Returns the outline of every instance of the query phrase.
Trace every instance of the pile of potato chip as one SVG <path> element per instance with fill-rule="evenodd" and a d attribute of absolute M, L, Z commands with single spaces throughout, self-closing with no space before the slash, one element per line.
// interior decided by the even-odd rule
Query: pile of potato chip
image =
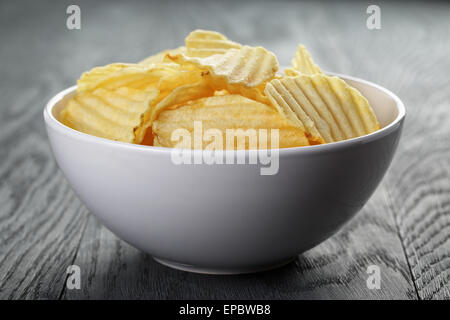
<path fill-rule="evenodd" d="M 337 77 L 324 75 L 303 45 L 299 45 L 290 67 L 284 70 L 284 75 L 278 73 L 279 65 L 276 56 L 262 47 L 253 47 L 235 43 L 216 31 L 195 30 L 186 37 L 185 46 L 161 52 L 135 64 L 117 63 L 95 68 L 83 74 L 78 81 L 77 92 L 61 113 L 61 121 L 73 129 L 96 136 L 123 142 L 168 147 L 174 147 L 176 142 L 171 139 L 172 132 L 180 127 L 193 133 L 195 121 L 201 121 L 204 129 L 213 128 L 223 131 L 230 129 L 279 129 L 279 148 L 295 147 L 334 142 L 361 136 L 378 130 L 380 126 L 367 100 L 356 90 Z"/>

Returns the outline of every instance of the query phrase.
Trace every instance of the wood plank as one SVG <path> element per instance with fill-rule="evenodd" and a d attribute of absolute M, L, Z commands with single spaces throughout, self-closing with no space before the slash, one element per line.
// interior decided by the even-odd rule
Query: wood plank
<path fill-rule="evenodd" d="M 406 11 L 405 21 L 400 20 L 395 27 L 396 33 L 406 35 L 395 39 L 400 42 L 396 44 L 390 39 L 389 54 L 392 58 L 389 77 L 380 81 L 393 90 L 404 100 L 408 113 L 402 140 L 394 162 L 386 179 L 386 195 L 390 211 L 394 214 L 397 225 L 419 295 L 421 299 L 450 299 L 450 146 L 449 142 L 450 132 L 450 92 L 448 88 L 448 73 L 450 66 L 448 55 L 450 48 L 450 35 L 443 21 L 450 21 L 450 11 L 447 4 L 437 3 L 426 7 L 420 12 L 415 8 Z M 421 18 L 413 24 L 411 18 L 420 14 Z"/>
<path fill-rule="evenodd" d="M 436 115 L 431 115 L 426 122 L 428 125 L 420 125 L 416 130 L 433 132 L 433 137 L 418 135 L 414 138 L 409 139 L 410 143 L 402 147 L 398 156 L 401 166 L 397 165 L 389 177 L 388 196 L 388 201 L 395 216 L 396 220 L 418 292 L 422 299 L 450 299 L 450 157 L 450 147 L 448 143 L 450 134 L 450 127 L 445 125 L 440 115 L 444 109 L 450 110 L 450 105 L 448 100 L 441 103 L 430 103 L 436 111 Z M 432 122 L 438 126 L 443 125 L 443 127 L 427 127 Z"/>
<path fill-rule="evenodd" d="M 0 171 L 0 233 L 1 237 L 0 256 L 0 298 L 5 299 L 29 298 L 34 299 L 56 299 L 61 295 L 66 273 L 66 268 L 72 261 L 82 236 L 82 232 L 87 220 L 87 212 L 73 193 L 56 167 L 43 132 L 38 132 L 35 125 L 25 122 L 32 131 L 16 130 L 14 139 L 9 143 L 6 139 L 2 140 Z M 18 104 L 23 100 L 18 97 Z"/>
<path fill-rule="evenodd" d="M 0 51 L 0 94 L 1 98 L 0 115 L 0 299 L 57 299 L 61 296 L 66 276 L 66 269 L 73 261 L 87 221 L 87 212 L 73 193 L 57 167 L 51 153 L 42 118 L 44 103 L 49 97 L 73 82 L 65 72 L 78 72 L 69 65 L 66 70 L 62 70 L 63 63 L 58 52 L 48 48 L 57 45 L 58 39 L 50 36 L 46 41 L 46 34 L 57 36 L 53 30 L 56 24 L 64 20 L 53 12 L 32 3 L 25 12 L 18 3 L 0 2 L 0 38 L 8 45 L 2 45 Z"/>

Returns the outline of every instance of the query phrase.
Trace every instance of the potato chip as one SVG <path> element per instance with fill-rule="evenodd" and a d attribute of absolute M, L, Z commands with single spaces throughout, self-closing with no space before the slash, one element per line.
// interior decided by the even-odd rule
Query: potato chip
<path fill-rule="evenodd" d="M 289 67 L 284 69 L 284 74 L 287 76 L 298 76 L 302 74 L 301 72 L 291 67 Z"/>
<path fill-rule="evenodd" d="M 205 30 L 195 30 L 188 35 L 185 40 L 186 50 L 186 55 L 193 57 L 207 57 L 216 54 L 224 54 L 227 50 L 235 48 L 235 49 L 239 49 L 241 45 L 235 42 L 229 40 L 223 35 L 217 32 Z"/>
<path fill-rule="evenodd" d="M 160 92 L 160 101 L 164 98 L 177 88 L 188 84 L 192 84 L 197 83 L 203 80 L 208 74 L 208 72 L 199 69 L 193 66 L 185 65 L 177 65 L 178 69 L 174 72 L 165 76 L 161 77 L 157 85 Z"/>
<path fill-rule="evenodd" d="M 151 126 L 153 107 L 163 100 L 170 95 L 174 92 L 186 92 L 182 90 L 191 86 L 198 89 L 198 83 L 207 84 L 204 80 L 205 71 L 199 69 L 192 65 L 179 65 L 170 61 L 169 64 L 163 63 L 157 65 L 119 64 L 114 64 L 103 67 L 95 68 L 82 76 L 78 83 L 79 99 L 101 92 L 100 96 L 115 90 L 119 94 L 125 90 L 127 91 L 126 97 L 131 98 L 131 93 L 133 98 L 145 99 L 150 94 L 153 98 L 147 104 L 141 114 L 139 123 L 133 122 L 133 137 L 129 128 L 122 128 L 129 131 L 126 138 L 120 130 L 117 137 L 112 137 L 108 130 L 108 124 L 91 113 L 87 114 L 85 109 L 94 110 L 92 103 L 85 104 L 73 101 L 68 108 L 67 121 L 73 127 L 79 127 L 81 131 L 90 129 L 82 127 L 87 118 L 99 121 L 104 130 L 92 133 L 99 136 L 108 136 L 115 140 L 128 141 L 132 138 L 135 142 L 140 143 L 144 139 L 147 129 Z M 118 119 L 107 108 L 101 105 L 100 116 L 105 111 L 110 116 L 113 122 Z M 199 90 L 202 95 L 194 95 L 192 99 L 214 94 L 209 85 L 209 91 Z M 153 97 L 154 89 L 159 92 Z M 79 124 L 74 120 L 78 116 Z M 178 97 L 182 102 L 186 101 Z"/>
<path fill-rule="evenodd" d="M 181 53 L 186 53 L 186 47 L 182 46 L 175 49 L 172 49 L 164 50 L 154 55 L 150 56 L 143 60 L 139 62 L 139 64 L 148 65 L 156 64 L 160 64 L 164 62 L 165 60 L 166 55 L 170 54 L 173 55 Z"/>
<path fill-rule="evenodd" d="M 152 87 L 163 77 L 174 75 L 181 66 L 157 65 L 125 64 L 117 63 L 94 68 L 88 72 L 83 73 L 77 84 L 77 92 L 81 92 L 95 89 L 99 87 L 111 90 L 124 86 L 141 89 L 145 87 Z"/>
<path fill-rule="evenodd" d="M 152 125 L 153 121 L 158 117 L 159 113 L 168 108 L 173 108 L 179 105 L 187 102 L 193 100 L 214 95 L 214 90 L 206 79 L 202 79 L 202 80 L 196 83 L 183 85 L 176 88 L 169 94 L 163 99 L 158 102 L 152 109 L 150 113 L 146 114 L 142 121 L 143 124 L 137 129 L 136 134 L 141 140 L 144 139 L 146 132 Z"/>
<path fill-rule="evenodd" d="M 160 52 L 143 60 L 139 64 L 117 63 L 95 68 L 82 74 L 78 82 L 77 93 L 61 113 L 62 122 L 79 131 L 114 140 L 160 146 L 171 146 L 168 136 L 172 129 L 180 125 L 191 130 L 193 121 L 206 121 L 207 126 L 224 130 L 228 127 L 246 129 L 261 129 L 280 128 L 280 147 L 298 146 L 338 141 L 363 135 L 380 129 L 376 117 L 366 99 L 355 89 L 336 77 L 326 77 L 314 62 L 304 46 L 299 45 L 291 66 L 284 71 L 285 77 L 277 74 L 279 66 L 276 56 L 262 47 L 243 46 L 214 31 L 195 30 L 186 37 L 184 46 Z M 158 135 L 151 131 L 152 126 L 158 130 Z"/>
<path fill-rule="evenodd" d="M 224 54 L 213 55 L 205 58 L 189 57 L 184 55 L 168 56 L 180 64 L 187 63 L 195 64 L 198 68 L 209 71 L 213 77 L 222 79 L 231 84 L 238 84 L 247 87 L 256 87 L 273 78 L 278 70 L 278 61 L 274 54 L 261 47 L 256 47 L 244 46 L 240 49 L 230 49 Z"/>
<path fill-rule="evenodd" d="M 192 65 L 180 65 L 171 61 L 168 63 L 164 63 L 156 65 L 122 64 L 113 64 L 102 67 L 95 68 L 88 72 L 84 73 L 78 82 L 78 92 L 93 90 L 99 87 L 111 90 L 125 86 L 131 88 L 142 90 L 147 88 L 158 87 L 162 94 L 166 92 L 165 96 L 172 90 L 179 86 L 200 81 L 205 73 Z"/>
<path fill-rule="evenodd" d="M 305 75 L 311 74 L 322 73 L 321 69 L 314 63 L 309 53 L 303 45 L 299 44 L 297 50 L 291 63 L 292 68 L 288 68 L 285 70 L 285 74 L 291 76 L 296 76 L 302 74 L 307 74 Z M 298 75 L 296 71 L 300 72 Z"/>
<path fill-rule="evenodd" d="M 156 147 L 163 147 L 163 144 L 162 146 L 158 139 L 158 137 L 155 137 L 153 141 L 153 144 L 152 145 Z"/>
<path fill-rule="evenodd" d="M 306 131 L 311 143 L 333 142 L 356 137 L 374 132 L 380 128 L 375 115 L 367 100 L 356 90 L 337 77 L 331 77 L 321 74 L 303 75 L 295 77 L 286 77 L 280 80 L 276 78 L 266 85 L 266 94 L 271 102 L 279 111 L 284 116 L 297 126 Z"/>
<path fill-rule="evenodd" d="M 157 97 L 159 92 L 156 88 L 148 89 L 144 91 L 126 87 L 123 87 L 113 90 L 98 88 L 92 91 L 86 91 L 79 93 L 69 101 L 66 107 L 61 113 L 61 121 L 68 126 L 76 130 L 89 134 L 113 140 L 132 143 L 140 143 L 143 137 L 138 137 L 136 132 L 141 125 L 144 118 L 151 110 L 152 103 Z"/>
<path fill-rule="evenodd" d="M 218 130 L 221 137 L 221 144 L 226 150 L 226 143 L 227 131 L 233 135 L 246 134 L 253 131 L 246 131 L 250 129 L 259 132 L 259 129 L 267 129 L 267 140 L 264 141 L 258 138 L 256 146 L 263 149 L 270 148 L 271 144 L 270 133 L 270 129 L 279 129 L 279 147 L 283 148 L 310 145 L 304 131 L 290 124 L 271 107 L 244 97 L 239 95 L 217 95 L 215 96 L 198 99 L 174 109 L 166 109 L 160 113 L 158 117 L 153 123 L 153 132 L 155 136 L 155 145 L 167 147 L 175 147 L 179 143 L 176 141 L 172 141 L 172 133 L 178 129 L 185 129 L 192 133 L 194 130 L 194 122 L 198 121 L 201 122 L 203 133 L 207 132 L 209 129 Z M 233 148 L 238 149 L 251 147 L 250 139 L 248 136 L 244 144 L 239 147 L 238 138 L 231 140 Z M 206 148 L 210 141 L 203 141 L 202 148 Z M 186 148 L 195 148 L 192 144 Z M 267 142 L 266 146 L 263 142 Z"/>
<path fill-rule="evenodd" d="M 231 93 L 236 94 L 238 94 L 248 98 L 262 103 L 270 106 L 270 102 L 268 98 L 266 96 L 264 92 L 265 87 L 265 83 L 257 87 L 249 88 L 239 85 L 226 84 L 225 86 L 219 86 L 219 88 L 224 88 Z"/>
<path fill-rule="evenodd" d="M 205 58 L 188 57 L 184 55 L 180 54 L 174 56 L 168 55 L 171 60 L 181 65 L 187 65 L 191 64 L 199 69 L 210 73 L 206 76 L 211 78 L 212 86 L 217 90 L 226 90 L 231 93 L 239 94 L 263 103 L 270 104 L 264 92 L 265 82 L 275 77 L 278 69 L 278 61 L 274 55 L 261 47 L 254 47 L 244 46 L 240 49 L 231 49 L 222 55 L 215 55 Z"/>

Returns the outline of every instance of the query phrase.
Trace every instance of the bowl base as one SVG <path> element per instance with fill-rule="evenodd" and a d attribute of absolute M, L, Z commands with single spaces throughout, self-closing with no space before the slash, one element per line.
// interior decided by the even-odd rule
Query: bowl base
<path fill-rule="evenodd" d="M 154 260 L 163 265 L 171 268 L 188 272 L 204 274 L 219 275 L 227 275 L 244 274 L 260 272 L 266 271 L 278 268 L 283 266 L 292 262 L 297 257 L 291 257 L 291 258 L 275 262 L 270 264 L 258 266 L 245 267 L 241 268 L 212 268 L 190 265 L 167 260 L 159 258 L 153 257 Z"/>

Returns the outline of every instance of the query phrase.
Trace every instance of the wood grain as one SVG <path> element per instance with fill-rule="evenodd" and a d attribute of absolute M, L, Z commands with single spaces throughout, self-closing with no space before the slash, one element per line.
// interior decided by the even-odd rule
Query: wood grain
<path fill-rule="evenodd" d="M 5 44 L 0 47 L 0 195 L 0 298 L 55 299 L 109 298 L 168 299 L 321 299 L 328 298 L 351 299 L 450 299 L 450 144 L 450 93 L 448 85 L 450 43 L 449 32 L 450 6 L 443 2 L 411 3 L 381 3 L 382 29 L 371 31 L 365 27 L 367 4 L 352 2 L 214 2 L 210 1 L 168 2 L 77 1 L 82 11 L 82 29 L 71 31 L 65 28 L 67 1 L 0 1 L 0 37 Z M 263 45 L 277 54 L 281 64 L 288 64 L 298 42 L 305 43 L 322 69 L 365 78 L 391 89 L 403 99 L 409 111 L 399 150 L 385 179 L 363 210 L 342 231 L 317 247 L 299 256 L 294 263 L 274 271 L 250 275 L 218 277 L 197 275 L 169 269 L 154 262 L 151 257 L 124 243 L 99 224 L 86 210 L 74 194 L 57 168 L 50 151 L 41 115 L 44 104 L 53 94 L 73 84 L 82 72 L 94 66 L 117 61 L 137 61 L 162 49 L 180 46 L 185 35 L 194 28 L 208 28 L 224 32 L 229 38 L 243 43 Z M 82 290 L 68 290 L 65 285 L 67 265 L 81 266 Z M 366 285 L 366 267 L 375 264 L 381 268 L 381 290 L 369 290 Z"/>
<path fill-rule="evenodd" d="M 397 226 L 413 277 L 418 294 L 421 299 L 450 299 L 450 183 L 450 93 L 448 89 L 448 72 L 450 68 L 450 62 L 448 58 L 450 38 L 449 27 L 441 25 L 442 21 L 450 19 L 450 10 L 443 8 L 446 4 L 438 3 L 425 10 L 406 10 L 407 18 L 421 17 L 414 26 L 400 20 L 396 24 L 397 32 L 408 36 L 398 38 L 399 44 L 388 47 L 396 67 L 391 69 L 389 79 L 379 81 L 395 91 L 402 97 L 408 109 L 407 121 L 403 135 L 403 139 L 394 162 L 386 179 L 386 196 L 389 207 L 395 218 Z"/>

